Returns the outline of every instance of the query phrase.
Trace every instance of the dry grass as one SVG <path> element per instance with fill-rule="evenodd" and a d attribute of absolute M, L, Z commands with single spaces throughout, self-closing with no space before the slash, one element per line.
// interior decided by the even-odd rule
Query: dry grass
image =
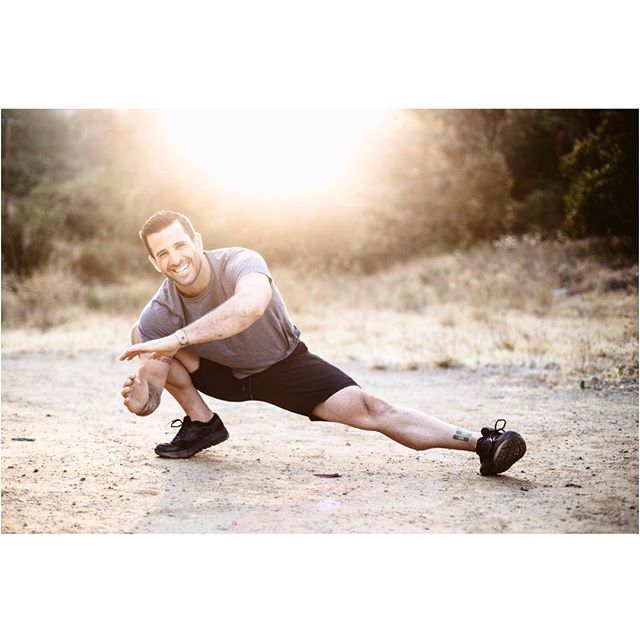
<path fill-rule="evenodd" d="M 410 370 L 421 367 L 447 368 L 461 366 L 474 368 L 489 365 L 533 369 L 550 381 L 559 383 L 578 378 L 597 378 L 614 383 L 638 379 L 637 295 L 632 295 L 605 315 L 590 316 L 584 311 L 599 305 L 599 300 L 565 300 L 557 302 L 562 314 L 541 316 L 514 310 L 488 321 L 475 319 L 472 309 L 462 307 L 457 310 L 457 323 L 454 327 L 444 326 L 438 321 L 443 314 L 446 318 L 452 311 L 450 305 L 436 305 L 424 313 L 388 311 L 366 312 L 356 309 L 298 316 L 297 321 L 303 329 L 303 337 L 313 348 L 332 359 L 362 361 L 376 368 L 397 368 Z"/>
<path fill-rule="evenodd" d="M 71 274 L 62 271 L 50 269 L 37 273 L 29 278 L 18 281 L 11 278 L 4 278 L 2 285 L 2 326 L 21 327 L 37 327 L 44 330 L 63 324 L 72 319 L 77 309 L 76 305 L 82 294 L 82 286 Z"/>
<path fill-rule="evenodd" d="M 303 337 L 313 350 L 334 361 L 359 360 L 374 368 L 404 369 L 496 366 L 526 368 L 554 383 L 596 379 L 613 383 L 638 380 L 638 265 L 608 265 L 593 258 L 583 243 L 512 242 L 505 245 L 477 247 L 471 251 L 420 259 L 368 276 L 304 273 L 300 269 L 274 268 L 273 273 L 294 321 L 303 330 Z M 124 285 L 81 286 L 72 276 L 49 272 L 38 275 L 12 292 L 9 281 L 3 284 L 3 350 L 8 351 L 43 348 L 95 348 L 97 344 L 117 349 L 126 345 L 129 327 L 159 283 L 157 279 L 132 281 Z"/>
<path fill-rule="evenodd" d="M 470 251 L 420 259 L 371 276 L 319 277 L 311 274 L 304 277 L 285 269 L 274 274 L 292 313 L 311 345 L 331 358 L 364 361 L 377 368 L 478 367 L 489 365 L 533 369 L 554 384 L 581 378 L 617 382 L 638 379 L 638 267 L 633 264 L 611 266 L 596 259 L 586 243 L 511 242 L 504 245 L 478 247 Z"/>

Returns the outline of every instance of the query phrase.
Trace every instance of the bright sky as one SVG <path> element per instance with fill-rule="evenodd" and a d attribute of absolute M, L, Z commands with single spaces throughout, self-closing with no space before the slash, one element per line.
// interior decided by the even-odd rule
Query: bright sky
<path fill-rule="evenodd" d="M 185 156 L 206 172 L 218 187 L 246 197 L 275 198 L 306 195 L 316 195 L 337 187 L 348 180 L 358 153 L 386 116 L 386 111 L 332 110 L 278 110 L 192 111 L 162 111 L 170 137 Z"/>

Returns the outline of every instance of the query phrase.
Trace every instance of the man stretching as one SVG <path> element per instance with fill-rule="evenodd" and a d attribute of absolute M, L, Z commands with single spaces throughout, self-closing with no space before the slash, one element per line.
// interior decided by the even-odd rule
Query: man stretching
<path fill-rule="evenodd" d="M 300 337 L 300 330 L 293 324 L 264 259 L 254 251 L 238 247 L 203 251 L 202 239 L 186 216 L 172 211 L 158 211 L 146 221 L 140 232 L 152 265 L 167 278 L 143 310 L 132 330 L 132 345 L 119 358 L 124 361 L 141 356 L 139 371 L 125 379 L 121 392 L 129 412 L 146 417 L 158 407 L 162 391 L 167 388 L 186 413 L 174 440 L 156 447 L 156 455 L 166 458 L 187 458 L 228 438 L 228 433 L 221 420 L 204 401 L 200 393 L 227 401 L 261 400 L 314 420 L 330 421 L 380 433 L 416 451 L 434 448 L 459 449 L 479 454 L 481 475 L 496 475 L 509 469 L 527 451 L 524 439 L 517 433 L 504 430 L 505 424 L 472 432 L 417 411 L 396 406 L 363 391 L 356 382 L 341 370 L 308 351 Z"/>

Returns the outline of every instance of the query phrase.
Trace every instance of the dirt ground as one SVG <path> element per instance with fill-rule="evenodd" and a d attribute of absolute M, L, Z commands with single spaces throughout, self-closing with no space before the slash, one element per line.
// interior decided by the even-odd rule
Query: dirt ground
<path fill-rule="evenodd" d="M 2 361 L 2 532 L 144 533 L 149 532 L 309 532 L 313 533 L 458 532 L 638 532 L 638 385 L 601 388 L 551 388 L 526 372 L 464 369 L 401 371 L 368 369 L 363 364 L 343 363 L 343 367 L 369 391 L 398 404 L 420 409 L 472 429 L 493 424 L 496 418 L 506 418 L 509 427 L 526 436 L 528 454 L 502 477 L 484 478 L 478 474 L 478 457 L 464 452 L 439 450 L 413 452 L 379 435 L 329 423 L 315 423 L 260 402 L 215 405 L 231 432 L 229 440 L 188 460 L 163 460 L 152 453 L 156 443 L 173 437 L 169 422 L 180 415 L 177 403 L 166 394 L 158 411 L 147 419 L 130 415 L 120 403 L 119 389 L 132 364 L 117 361 L 117 351 L 43 351 L 4 354 Z M 322 478 L 314 474 L 339 474 L 338 478 Z"/>

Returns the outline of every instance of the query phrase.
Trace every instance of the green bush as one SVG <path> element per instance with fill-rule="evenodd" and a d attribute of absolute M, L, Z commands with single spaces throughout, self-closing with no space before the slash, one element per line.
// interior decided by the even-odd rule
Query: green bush
<path fill-rule="evenodd" d="M 617 235 L 634 237 L 637 252 L 638 219 L 638 110 L 606 111 L 599 126 L 577 143 L 571 153 L 566 156 L 562 165 L 563 171 L 570 183 L 565 199 L 566 210 L 565 229 L 573 237 L 579 238 L 588 236 Z"/>
<path fill-rule="evenodd" d="M 562 185 L 556 183 L 544 188 L 537 189 L 528 194 L 522 202 L 518 204 L 516 218 L 513 230 L 518 233 L 535 232 L 549 230 L 556 230 L 562 228 L 564 217 L 564 190 Z"/>

